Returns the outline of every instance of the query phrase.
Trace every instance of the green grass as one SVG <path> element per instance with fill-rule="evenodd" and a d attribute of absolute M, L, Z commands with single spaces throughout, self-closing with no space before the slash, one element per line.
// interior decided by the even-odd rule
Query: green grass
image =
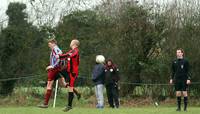
<path fill-rule="evenodd" d="M 68 113 L 73 114 L 180 114 L 180 112 L 176 112 L 175 109 L 175 107 L 150 107 L 132 108 L 126 108 L 114 109 L 106 108 L 102 109 L 88 108 L 81 108 L 77 107 L 73 109 L 68 112 L 63 112 L 62 109 L 64 108 L 54 108 L 42 109 L 35 107 L 4 107 L 2 108 L 1 106 L 0 110 L 0 114 L 64 114 Z M 182 110 L 182 114 L 197 114 L 200 112 L 200 108 L 196 107 L 189 107 L 188 111 L 187 112 L 183 112 Z"/>

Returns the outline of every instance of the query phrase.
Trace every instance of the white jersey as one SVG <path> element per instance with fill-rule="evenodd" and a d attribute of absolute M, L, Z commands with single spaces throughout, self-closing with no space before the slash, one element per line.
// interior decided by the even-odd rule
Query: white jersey
<path fill-rule="evenodd" d="M 58 55 L 63 53 L 62 52 L 60 48 L 56 45 L 56 47 L 55 45 L 51 52 L 50 57 L 50 65 L 54 67 L 54 68 L 59 66 L 59 61 L 61 61 L 54 56 Z"/>

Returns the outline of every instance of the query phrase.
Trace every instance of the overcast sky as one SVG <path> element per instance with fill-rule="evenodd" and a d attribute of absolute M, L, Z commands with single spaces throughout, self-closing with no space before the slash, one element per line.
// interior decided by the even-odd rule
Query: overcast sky
<path fill-rule="evenodd" d="M 1 16 L 4 14 L 7 8 L 8 4 L 8 0 L 0 0 L 0 18 L 3 18 Z"/>

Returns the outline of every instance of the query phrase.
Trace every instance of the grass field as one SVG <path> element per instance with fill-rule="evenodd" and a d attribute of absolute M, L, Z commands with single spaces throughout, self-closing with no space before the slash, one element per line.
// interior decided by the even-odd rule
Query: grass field
<path fill-rule="evenodd" d="M 175 111 L 175 107 L 152 107 L 134 108 L 127 108 L 113 109 L 107 108 L 103 109 L 87 108 L 79 108 L 77 107 L 73 109 L 68 112 L 63 112 L 61 106 L 60 108 L 56 108 L 40 109 L 36 107 L 4 107 L 2 108 L 1 106 L 0 110 L 0 114 L 63 114 L 67 113 L 74 114 L 181 114 L 199 114 L 200 112 L 200 108 L 196 107 L 190 107 L 187 112 L 181 111 L 182 112 L 177 112 Z"/>
<path fill-rule="evenodd" d="M 63 105 L 64 107 L 67 101 L 66 98 L 67 93 L 66 91 L 61 89 L 60 93 L 58 95 L 56 103 L 57 108 L 52 108 L 53 97 L 49 102 L 50 108 L 46 109 L 41 109 L 33 106 L 37 106 L 37 105 L 42 103 L 44 94 L 44 88 L 30 88 L 32 89 L 24 88 L 23 87 L 19 89 L 16 89 L 13 95 L 3 98 L 5 97 L 0 97 L 0 114 L 67 114 L 65 113 L 74 114 L 200 114 L 200 99 L 196 99 L 196 98 L 191 99 L 189 103 L 189 107 L 187 112 L 182 111 L 180 112 L 176 112 L 176 99 L 174 98 L 169 98 L 163 101 L 159 102 L 159 106 L 155 108 L 155 101 L 152 99 L 148 97 L 133 97 L 135 98 L 129 97 L 121 98 L 120 101 L 121 101 L 121 105 L 120 109 L 115 109 L 105 108 L 100 110 L 94 108 L 95 106 L 95 102 L 96 98 L 92 92 L 95 90 L 90 90 L 90 88 L 80 88 L 83 97 L 78 101 L 76 97 L 72 105 L 76 107 L 68 112 L 63 112 Z M 105 100 L 105 104 L 107 104 L 106 106 L 108 106 L 106 99 Z M 129 108 L 124 108 L 128 106 Z"/>

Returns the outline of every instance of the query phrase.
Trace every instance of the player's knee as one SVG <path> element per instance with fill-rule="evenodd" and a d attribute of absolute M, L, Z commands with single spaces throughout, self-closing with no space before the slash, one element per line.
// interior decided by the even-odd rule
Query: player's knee
<path fill-rule="evenodd" d="M 176 94 L 176 96 L 181 96 L 181 91 L 177 91 Z"/>
<path fill-rule="evenodd" d="M 52 89 L 53 81 L 48 81 L 47 85 L 47 89 Z"/>
<path fill-rule="evenodd" d="M 59 84 L 61 87 L 65 87 L 65 84 L 62 79 L 59 79 Z"/>
<path fill-rule="evenodd" d="M 187 97 L 188 95 L 187 91 L 184 91 L 183 94 L 184 97 Z"/>

